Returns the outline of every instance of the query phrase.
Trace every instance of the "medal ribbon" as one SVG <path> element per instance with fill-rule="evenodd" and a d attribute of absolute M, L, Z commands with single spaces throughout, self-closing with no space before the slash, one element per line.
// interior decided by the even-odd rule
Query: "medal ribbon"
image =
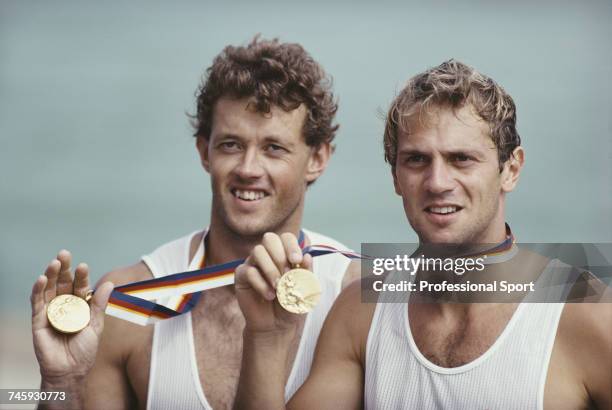
<path fill-rule="evenodd" d="M 505 224 L 506 232 L 506 236 L 505 240 L 491 248 L 482 252 L 480 252 L 459 256 L 462 258 L 468 258 L 475 259 L 481 257 L 485 257 L 483 264 L 485 265 L 505 262 L 509 260 L 518 253 L 518 248 L 515 244 L 515 239 L 508 224 Z"/>
<path fill-rule="evenodd" d="M 111 294 L 106 310 L 106 314 L 141 325 L 145 325 L 184 314 L 195 306 L 200 296 L 202 291 L 234 284 L 234 269 L 244 262 L 245 258 L 221 264 L 202 268 L 197 270 L 178 273 L 116 287 Z M 304 248 L 305 236 L 301 230 L 298 241 L 304 255 L 308 253 L 315 257 L 335 253 L 339 253 L 351 259 L 362 257 L 354 252 L 340 250 L 324 245 L 314 245 Z M 175 310 L 156 302 L 162 299 L 177 297 L 183 297 Z M 203 260 L 201 265 L 205 265 Z"/>
<path fill-rule="evenodd" d="M 184 314 L 192 309 L 198 301 L 202 291 L 234 284 L 234 269 L 244 262 L 245 258 L 213 266 L 204 267 L 204 256 L 200 265 L 200 269 L 178 273 L 116 287 L 111 294 L 106 310 L 106 314 L 141 325 L 145 325 Z M 506 223 L 506 238 L 503 242 L 484 252 L 462 256 L 466 258 L 472 258 L 487 256 L 484 264 L 498 263 L 506 261 L 513 257 L 518 250 L 514 242 L 514 237 Z M 372 258 L 352 251 L 339 250 L 333 247 L 325 245 L 312 245 L 304 248 L 305 234 L 300 230 L 298 241 L 303 254 L 308 254 L 315 257 L 338 253 L 350 259 L 357 259 Z M 176 310 L 153 301 L 175 297 L 181 297 Z"/>

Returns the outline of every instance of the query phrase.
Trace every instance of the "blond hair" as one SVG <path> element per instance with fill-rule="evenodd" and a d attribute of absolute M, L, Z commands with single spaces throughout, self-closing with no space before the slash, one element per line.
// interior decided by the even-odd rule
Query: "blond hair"
<path fill-rule="evenodd" d="M 408 121 L 416 114 L 427 113 L 432 107 L 448 107 L 458 109 L 468 104 L 474 109 L 475 113 L 487 123 L 490 129 L 490 135 L 497 149 L 500 169 L 509 158 L 515 148 L 522 143 L 516 128 L 516 109 L 512 98 L 493 80 L 459 61 L 452 59 L 411 78 L 392 103 L 387 116 L 384 137 L 385 160 L 395 169 L 399 131 L 409 135 Z"/>

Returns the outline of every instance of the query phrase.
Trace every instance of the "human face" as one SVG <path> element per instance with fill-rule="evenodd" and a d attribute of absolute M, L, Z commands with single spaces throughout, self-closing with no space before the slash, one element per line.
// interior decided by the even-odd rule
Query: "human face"
<path fill-rule="evenodd" d="M 287 231 L 296 232 L 300 227 L 303 208 L 303 202 L 307 183 L 312 182 L 323 172 L 331 151 L 328 143 L 316 148 L 307 146 L 302 135 L 303 126 L 306 116 L 306 109 L 302 106 L 288 113 L 279 107 L 273 106 L 269 114 L 263 114 L 255 111 L 249 98 L 237 99 L 222 97 L 216 104 L 214 109 L 211 134 L 208 139 L 199 136 L 197 144 L 204 168 L 210 173 L 213 195 L 211 229 L 226 229 L 238 236 L 259 236 L 268 231 L 283 232 Z"/>
<path fill-rule="evenodd" d="M 514 152 L 519 156 L 508 161 L 500 172 L 496 147 L 491 139 L 488 126 L 473 110 L 469 104 L 457 110 L 447 107 L 435 107 L 419 119 L 418 113 L 409 122 L 409 133 L 400 133 L 398 140 L 398 153 L 395 166 L 394 181 L 396 193 L 403 198 L 404 209 L 410 223 L 422 243 L 480 244 L 498 242 L 504 239 L 505 229 L 504 201 L 505 193 L 511 191 L 516 184 L 522 163 L 523 153 L 520 147 Z"/>

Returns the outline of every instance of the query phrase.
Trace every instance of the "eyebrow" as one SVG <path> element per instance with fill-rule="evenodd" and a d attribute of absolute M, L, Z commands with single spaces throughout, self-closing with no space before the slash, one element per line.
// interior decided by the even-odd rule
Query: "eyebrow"
<path fill-rule="evenodd" d="M 292 147 L 296 144 L 285 140 L 279 136 L 275 135 L 268 135 L 263 138 L 263 143 L 274 143 L 281 144 L 287 147 Z M 217 136 L 216 140 L 222 140 L 227 139 L 236 140 L 242 142 L 246 139 L 241 136 L 236 134 L 230 133 L 221 133 Z"/>
<path fill-rule="evenodd" d="M 263 138 L 264 142 L 271 143 L 277 143 L 282 144 L 286 146 L 293 146 L 294 144 L 293 142 L 287 141 L 284 139 L 276 135 L 268 135 Z"/>
<path fill-rule="evenodd" d="M 428 153 L 415 149 L 401 149 L 403 150 L 399 150 L 397 154 L 398 156 L 401 155 L 403 156 L 408 155 L 429 155 Z"/>
<path fill-rule="evenodd" d="M 461 154 L 470 156 L 479 159 L 483 157 L 483 153 L 479 150 L 469 149 L 453 149 L 451 150 L 442 151 L 443 156 L 447 157 L 448 156 L 457 155 Z M 412 148 L 408 148 L 399 151 L 397 155 L 400 156 L 417 155 L 430 156 L 431 154 L 427 152 L 417 149 Z"/>
<path fill-rule="evenodd" d="M 237 140 L 241 141 L 243 138 L 238 135 L 230 133 L 221 133 L 216 135 L 216 140 L 220 140 L 227 139 Z"/>

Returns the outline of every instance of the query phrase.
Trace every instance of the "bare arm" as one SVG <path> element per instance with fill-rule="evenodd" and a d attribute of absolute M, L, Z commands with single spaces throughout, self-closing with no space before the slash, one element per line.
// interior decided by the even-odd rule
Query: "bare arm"
<path fill-rule="evenodd" d="M 567 378 L 578 385 L 575 390 L 582 393 L 583 407 L 602 409 L 612 409 L 612 332 L 609 327 L 612 322 L 612 289 L 595 277 L 587 278 L 589 283 L 577 282 L 574 288 L 583 288 L 573 294 L 583 294 L 581 303 L 567 303 L 564 308 L 558 328 L 555 349 L 561 352 L 557 362 L 563 363 L 569 369 Z M 555 389 L 548 387 L 545 394 L 554 395 Z M 591 289 L 584 293 L 585 284 Z M 549 380 L 552 375 L 549 369 Z M 566 379 L 562 381 L 568 383 Z"/>
<path fill-rule="evenodd" d="M 598 306 L 600 310 L 606 310 L 598 314 L 596 327 L 594 330 L 597 346 L 601 348 L 601 356 L 592 360 L 594 366 L 587 379 L 587 389 L 592 399 L 599 409 L 612 409 L 612 333 L 609 326 L 612 322 L 612 304 L 606 303 Z"/>
<path fill-rule="evenodd" d="M 98 352 L 95 363 L 86 379 L 85 398 L 86 409 L 97 409 L 102 408 L 111 410 L 118 409 L 131 409 L 139 405 L 144 408 L 145 403 L 138 403 L 126 371 L 128 359 L 138 340 L 136 338 L 138 333 L 146 330 L 142 327 L 111 316 L 106 316 L 104 331 L 101 338 Z M 139 262 L 134 265 L 118 269 L 108 273 L 98 282 L 111 281 L 119 286 L 121 285 L 151 278 L 151 274 L 143 262 Z"/>
<path fill-rule="evenodd" d="M 348 266 L 343 278 L 342 283 L 342 289 L 346 289 L 351 283 L 357 280 L 361 277 L 361 266 L 360 262 L 356 260 L 352 260 Z"/>
<path fill-rule="evenodd" d="M 136 407 L 136 399 L 130 387 L 130 382 L 127 376 L 125 363 L 126 357 L 125 341 L 127 324 L 118 319 L 107 316 L 105 330 L 101 340 L 99 349 L 94 366 L 87 377 L 85 385 L 85 409 L 98 409 L 102 408 L 111 410 L 118 409 L 130 409 Z"/>
<path fill-rule="evenodd" d="M 265 235 L 263 244 L 255 248 L 245 263 L 236 270 L 236 293 L 246 320 L 241 374 L 235 404 L 237 409 L 284 409 L 284 390 L 288 367 L 289 346 L 297 331 L 298 316 L 283 310 L 274 298 L 274 283 L 292 262 L 309 268 L 311 261 L 307 255 L 303 261 L 295 237 L 283 236 L 282 242 L 280 237 Z M 360 303 L 360 286 L 358 282 L 350 286 L 337 301 L 325 324 L 319 342 L 311 375 L 289 404 L 288 408 L 337 408 L 339 401 L 347 408 L 359 408 L 362 402 L 363 374 L 361 365 L 369 321 L 367 316 L 359 316 L 363 307 Z"/>
<path fill-rule="evenodd" d="M 577 351 L 581 352 L 580 357 L 584 355 L 583 364 L 585 371 L 585 386 L 593 403 L 600 409 L 612 409 L 612 333 L 611 329 L 612 319 L 612 289 L 608 288 L 603 290 L 600 294 L 605 295 L 605 301 L 598 303 L 590 303 L 574 304 L 568 308 L 578 310 L 578 317 L 582 315 L 582 320 L 576 322 L 575 332 L 580 334 L 583 344 Z"/>
<path fill-rule="evenodd" d="M 243 336 L 243 356 L 239 383 L 234 408 L 239 409 L 257 409 L 264 408 L 272 410 L 285 408 L 284 390 L 290 343 L 295 335 L 294 331 L 282 331 L 263 333 L 245 330 Z"/>
<path fill-rule="evenodd" d="M 306 381 L 286 406 L 290 409 L 336 409 L 340 407 L 344 409 L 358 409 L 363 407 L 364 370 L 365 364 L 365 350 L 368 332 L 374 309 L 374 304 L 361 304 L 360 282 L 354 282 L 345 289 L 336 301 L 326 320 L 319 338 L 310 374 Z"/>
<path fill-rule="evenodd" d="M 282 273 L 290 269 L 293 264 L 299 264 L 310 271 L 313 259 L 308 255 L 302 256 L 301 250 L 294 235 L 284 234 L 282 238 L 272 233 L 266 233 L 263 238 L 263 243 L 255 247 L 244 263 L 236 268 L 235 290 L 238 302 L 245 317 L 245 329 L 243 335 L 243 349 L 241 373 L 234 405 L 238 409 L 284 409 L 284 387 L 288 371 L 289 351 L 291 342 L 297 335 L 303 317 L 285 311 L 275 299 L 275 290 L 276 284 Z"/>
<path fill-rule="evenodd" d="M 310 375 L 286 406 L 289 409 L 337 409 L 340 402 L 343 409 L 357 409 L 362 407 L 363 389 L 362 345 L 367 337 L 367 330 L 363 336 L 364 323 L 369 322 L 367 312 L 356 321 L 355 316 L 363 313 L 363 307 L 358 308 L 359 298 L 359 283 L 352 285 L 338 298 L 325 323 L 318 342 Z M 245 331 L 244 338 L 243 364 L 240 377 L 239 394 L 236 401 L 236 408 L 242 409 L 253 408 L 285 409 L 284 401 L 285 371 L 287 366 L 289 342 L 293 336 L 291 332 L 273 332 L 263 335 Z"/>

